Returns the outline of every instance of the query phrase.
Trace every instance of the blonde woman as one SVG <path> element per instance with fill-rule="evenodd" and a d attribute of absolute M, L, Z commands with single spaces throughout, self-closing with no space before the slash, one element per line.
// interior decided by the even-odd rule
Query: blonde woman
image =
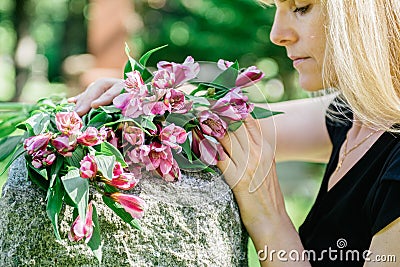
<path fill-rule="evenodd" d="M 234 193 L 240 209 L 243 222 L 254 242 L 263 266 L 399 266 L 394 262 L 396 255 L 400 259 L 400 146 L 396 126 L 400 121 L 400 0 L 281 0 L 271 1 L 263 0 L 264 4 L 276 4 L 276 14 L 270 38 L 276 45 L 284 46 L 298 73 L 301 86 L 311 92 L 327 88 L 335 88 L 336 94 L 316 98 L 278 103 L 270 106 L 274 110 L 282 110 L 284 114 L 260 121 L 248 120 L 244 126 L 220 140 L 225 148 L 227 157 L 218 164 Z M 287 215 L 275 168 L 275 160 L 302 160 L 328 163 L 321 187 L 315 203 L 298 233 Z M 120 92 L 122 86 L 115 80 L 106 79 L 92 85 L 90 91 L 77 98 L 78 110 L 82 115 L 92 106 L 110 103 L 112 98 Z"/>

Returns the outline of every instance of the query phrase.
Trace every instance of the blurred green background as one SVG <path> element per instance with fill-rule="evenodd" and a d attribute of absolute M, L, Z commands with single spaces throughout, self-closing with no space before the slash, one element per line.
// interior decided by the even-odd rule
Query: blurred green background
<path fill-rule="evenodd" d="M 138 57 L 147 50 L 166 44 L 168 47 L 154 54 L 148 64 L 153 67 L 160 60 L 182 62 L 188 54 L 200 61 L 216 61 L 221 58 L 232 61 L 238 60 L 242 67 L 256 65 L 265 72 L 266 76 L 255 91 L 249 90 L 249 97 L 256 102 L 274 102 L 307 97 L 306 93 L 298 87 L 296 73 L 286 55 L 285 49 L 272 44 L 269 39 L 275 8 L 264 8 L 254 0 L 73 0 L 0 0 L 0 102 L 12 101 L 33 102 L 42 97 L 52 94 L 76 95 L 97 78 L 105 76 L 122 77 L 123 66 L 126 59 L 123 48 L 126 41 L 130 46 L 134 57 Z M 284 193 L 288 211 L 296 227 L 302 223 L 316 195 L 325 165 L 298 162 L 278 163 L 278 172 Z M 250 243 L 249 247 L 251 253 L 249 266 L 258 266 L 257 257 Z"/>

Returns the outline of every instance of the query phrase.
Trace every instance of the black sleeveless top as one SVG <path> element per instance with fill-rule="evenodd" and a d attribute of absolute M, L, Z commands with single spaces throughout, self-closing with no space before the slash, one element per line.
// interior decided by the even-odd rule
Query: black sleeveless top
<path fill-rule="evenodd" d="M 383 133 L 370 149 L 334 186 L 331 190 L 327 192 L 329 178 L 335 169 L 338 162 L 339 151 L 352 124 L 350 120 L 352 116 L 351 111 L 346 110 L 343 115 L 338 115 L 340 120 L 333 119 L 329 116 L 326 117 L 326 124 L 333 147 L 332 153 L 325 172 L 320 189 L 315 202 L 299 231 L 300 237 L 306 251 L 304 255 L 309 258 L 312 266 L 322 266 L 326 267 L 333 266 L 343 267 L 348 266 L 363 266 L 365 257 L 374 260 L 376 256 L 371 256 L 368 251 L 373 236 L 382 229 L 400 216 L 400 144 L 398 136 L 387 132 Z M 330 108 L 338 110 L 331 104 Z"/>

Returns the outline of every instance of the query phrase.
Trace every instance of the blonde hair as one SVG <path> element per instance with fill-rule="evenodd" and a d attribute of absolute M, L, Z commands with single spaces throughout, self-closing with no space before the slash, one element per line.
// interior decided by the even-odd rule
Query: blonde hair
<path fill-rule="evenodd" d="M 392 128 L 392 125 L 400 124 L 400 0 L 321 0 L 326 19 L 326 26 L 327 46 L 323 70 L 323 78 L 326 88 L 336 88 L 343 99 L 349 106 L 358 119 L 369 126 L 379 129 L 394 132 L 400 132 L 400 127 Z M 258 0 L 266 5 L 271 5 L 274 1 L 268 0 Z"/>
<path fill-rule="evenodd" d="M 324 0 L 326 16 L 327 44 L 326 57 L 324 68 L 324 79 L 329 87 L 333 86 L 339 90 L 355 115 L 364 123 L 379 129 L 400 133 L 400 129 L 390 128 L 395 124 L 400 123 L 400 0 Z"/>

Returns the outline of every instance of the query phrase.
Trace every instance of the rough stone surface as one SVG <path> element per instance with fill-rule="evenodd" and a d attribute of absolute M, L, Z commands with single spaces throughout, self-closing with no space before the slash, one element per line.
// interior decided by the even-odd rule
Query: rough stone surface
<path fill-rule="evenodd" d="M 167 183 L 158 178 L 147 176 L 142 179 L 139 186 L 140 196 L 148 203 L 147 212 L 141 221 L 142 231 L 137 231 L 123 222 L 107 207 L 101 201 L 99 195 L 93 195 L 98 212 L 103 241 L 103 262 L 99 264 L 88 247 L 83 242 L 73 243 L 68 241 L 67 235 L 72 219 L 72 208 L 64 208 L 60 217 L 61 242 L 56 241 L 50 221 L 46 216 L 45 192 L 39 189 L 26 179 L 25 161 L 21 158 L 16 161 L 11 168 L 8 181 L 3 190 L 3 195 L 0 199 L 0 266 L 159 266 L 247 266 L 247 235 L 240 221 L 239 212 L 228 187 L 219 175 L 192 173 L 186 173 L 181 181 L 176 183 Z"/>

